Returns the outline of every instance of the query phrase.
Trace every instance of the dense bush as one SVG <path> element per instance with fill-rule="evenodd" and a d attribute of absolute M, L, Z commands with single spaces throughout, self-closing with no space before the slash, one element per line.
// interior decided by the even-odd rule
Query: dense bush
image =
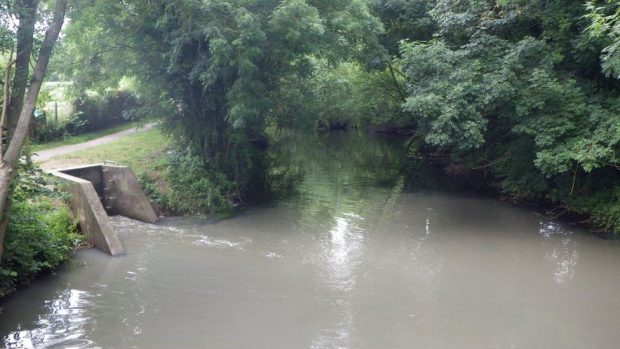
<path fill-rule="evenodd" d="M 106 129 L 119 124 L 136 120 L 142 114 L 138 111 L 142 106 L 138 97 L 131 92 L 114 90 L 116 91 L 110 91 L 103 95 L 87 95 L 77 98 L 74 102 L 74 108 L 75 112 L 66 120 L 50 120 L 43 111 L 35 113 L 34 121 L 32 126 L 31 137 L 32 141 L 36 143 L 43 143 L 62 139 L 68 135 L 76 135 Z"/>
<path fill-rule="evenodd" d="M 402 42 L 400 66 L 405 76 L 408 95 L 404 107 L 416 129 L 415 143 L 424 144 L 430 151 L 443 154 L 450 166 L 459 166 L 487 174 L 490 182 L 505 194 L 517 199 L 552 203 L 558 212 L 585 215 L 587 221 L 602 230 L 620 232 L 620 193 L 619 189 L 620 119 L 619 80 L 611 79 L 610 72 L 602 71 L 598 55 L 605 45 L 614 43 L 594 40 L 586 32 L 588 22 L 584 21 L 585 8 L 578 4 L 547 5 L 533 2 L 524 7 L 511 3 L 504 4 L 500 11 L 490 2 L 461 6 L 449 1 L 439 1 L 433 12 L 440 29 L 435 39 L 425 42 Z"/>
<path fill-rule="evenodd" d="M 74 248 L 81 238 L 76 231 L 76 224 L 65 203 L 65 198 L 59 193 L 48 189 L 49 183 L 48 179 L 37 170 L 30 168 L 24 168 L 14 183 L 13 194 L 11 200 L 12 204 L 9 213 L 9 222 L 4 243 L 4 249 L 0 271 L 0 299 L 15 290 L 19 286 L 27 283 L 40 273 L 52 270 L 70 257 Z"/>
<path fill-rule="evenodd" d="M 95 131 L 111 127 L 118 124 L 136 119 L 137 115 L 134 111 L 141 106 L 138 98 L 130 92 L 124 91 L 112 91 L 102 96 L 98 95 L 86 95 L 77 99 L 74 106 L 75 112 L 69 120 L 67 124 L 67 129 L 70 134 L 78 134 Z"/>
<path fill-rule="evenodd" d="M 31 135 L 31 140 L 36 143 L 42 143 L 49 142 L 62 139 L 68 134 L 66 127 L 66 123 L 64 122 L 48 121 L 44 113 L 40 116 L 35 118 L 33 124 Z"/>

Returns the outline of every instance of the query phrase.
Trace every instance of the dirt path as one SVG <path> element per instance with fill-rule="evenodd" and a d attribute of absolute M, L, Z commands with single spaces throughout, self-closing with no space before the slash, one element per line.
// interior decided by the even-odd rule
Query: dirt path
<path fill-rule="evenodd" d="M 142 126 L 121 131 L 85 142 L 76 144 L 63 146 L 40 151 L 33 155 L 32 159 L 36 162 L 44 162 L 54 157 L 68 154 L 87 149 L 114 141 L 120 138 L 124 137 L 153 128 L 157 124 L 147 124 Z"/>

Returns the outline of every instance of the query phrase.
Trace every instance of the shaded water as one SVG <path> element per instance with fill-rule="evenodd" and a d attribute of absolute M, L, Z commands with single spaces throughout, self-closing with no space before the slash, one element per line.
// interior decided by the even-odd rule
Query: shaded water
<path fill-rule="evenodd" d="M 402 161 L 395 147 L 383 142 L 343 137 L 303 140 L 281 148 L 269 173 L 274 187 L 286 193 L 268 207 L 252 209 L 232 219 L 218 222 L 197 218 L 173 218 L 153 226 L 118 217 L 112 220 L 128 253 L 125 257 L 111 258 L 95 250 L 85 250 L 53 276 L 39 280 L 1 305 L 0 332 L 6 347 L 13 348 L 437 348 L 615 348 L 620 344 L 620 242 L 599 239 L 577 229 L 541 218 L 536 213 L 493 200 L 470 198 L 427 191 L 405 192 L 416 183 L 407 183 L 398 169 Z"/>

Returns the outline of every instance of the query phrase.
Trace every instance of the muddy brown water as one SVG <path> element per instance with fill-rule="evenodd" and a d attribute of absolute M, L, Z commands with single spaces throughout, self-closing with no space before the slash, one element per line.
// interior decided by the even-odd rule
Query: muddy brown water
<path fill-rule="evenodd" d="M 296 189 L 267 206 L 251 209 L 234 218 L 220 221 L 202 218 L 169 218 L 154 226 L 115 216 L 113 221 L 128 254 L 114 259 L 96 250 L 83 250 L 55 274 L 37 281 L 2 304 L 0 334 L 7 348 L 616 348 L 620 346 L 620 241 L 600 239 L 575 227 L 544 219 L 534 211 L 497 201 L 429 191 L 406 191 L 402 178 L 384 168 L 387 154 L 379 151 L 374 155 L 342 154 L 328 142 L 320 155 L 272 167 L 271 176 Z"/>

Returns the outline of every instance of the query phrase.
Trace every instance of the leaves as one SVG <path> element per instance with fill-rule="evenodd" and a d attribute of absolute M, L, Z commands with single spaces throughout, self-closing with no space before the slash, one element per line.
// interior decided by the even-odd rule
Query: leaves
<path fill-rule="evenodd" d="M 620 99 L 617 92 L 620 85 L 605 79 L 616 73 L 615 63 L 618 17 L 618 4 L 610 0 L 599 8 L 589 1 L 586 16 L 591 22 L 588 32 L 608 43 L 607 47 L 574 32 L 584 25 L 583 6 L 569 1 L 548 5 L 527 1 L 480 1 L 468 2 L 440 0 L 431 12 L 439 27 L 439 35 L 429 42 L 401 42 L 401 68 L 405 75 L 408 95 L 404 108 L 418 127 L 417 133 L 434 149 L 450 154 L 452 159 L 470 159 L 472 168 L 491 168 L 503 190 L 517 197 L 545 198 L 568 205 L 571 210 L 590 214 L 608 229 L 619 229 L 620 217 L 611 208 L 619 199 L 605 191 L 619 181 L 618 156 L 620 149 Z M 601 54 L 602 67 L 588 58 L 592 53 Z M 593 202 L 589 196 L 599 198 L 605 202 Z M 476 166 L 482 159 L 484 165 Z"/>
<path fill-rule="evenodd" d="M 620 80 L 620 6 L 616 1 L 608 0 L 602 5 L 598 7 L 596 1 L 591 0 L 587 2 L 586 6 L 588 13 L 584 16 L 592 22 L 587 29 L 592 36 L 605 38 L 604 39 L 608 45 L 601 52 L 601 60 L 603 71 L 608 75 Z"/>

